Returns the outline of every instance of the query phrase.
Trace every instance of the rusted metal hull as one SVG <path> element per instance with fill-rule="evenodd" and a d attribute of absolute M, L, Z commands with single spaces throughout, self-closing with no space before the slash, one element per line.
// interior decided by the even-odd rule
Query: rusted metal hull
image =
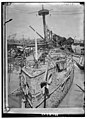
<path fill-rule="evenodd" d="M 49 73 L 53 73 L 52 82 L 52 83 L 49 88 L 49 94 L 50 95 L 46 96 L 46 108 L 57 108 L 58 106 L 61 102 L 63 98 L 64 98 L 72 84 L 74 75 L 74 67 L 72 66 L 71 70 L 65 73 L 64 76 L 66 77 L 62 77 L 60 81 L 60 78 L 59 80 L 55 73 L 55 69 L 56 71 L 55 67 L 47 72 Z M 31 76 L 29 80 L 29 76 L 26 78 L 26 79 L 28 83 L 29 85 L 30 83 L 30 92 L 33 94 L 32 97 L 31 103 L 34 108 L 44 108 L 44 95 L 41 94 L 40 91 L 41 93 L 40 83 L 41 83 L 43 78 L 42 78 L 44 75 L 44 73 L 38 76 L 39 77 L 31 78 Z M 31 108 L 29 104 L 27 102 L 27 108 Z M 31 88 L 31 84 L 33 87 L 34 88 Z"/>

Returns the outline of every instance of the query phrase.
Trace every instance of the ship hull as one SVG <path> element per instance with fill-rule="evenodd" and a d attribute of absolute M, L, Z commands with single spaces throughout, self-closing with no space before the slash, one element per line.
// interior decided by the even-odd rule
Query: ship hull
<path fill-rule="evenodd" d="M 50 95 L 46 100 L 46 108 L 58 108 L 59 105 L 64 98 L 68 92 L 72 84 L 74 76 L 74 71 L 72 68 L 72 71 L 71 71 L 69 76 L 68 77 L 65 82 L 62 82 L 55 88 L 54 89 L 50 94 Z M 37 104 L 39 105 L 35 107 L 39 108 L 37 107 L 42 108 L 44 107 L 44 101 L 41 105 Z"/>
<path fill-rule="evenodd" d="M 47 72 L 49 73 L 53 73 L 52 83 L 49 88 L 49 95 L 45 97 L 45 98 L 44 100 L 44 96 L 40 95 L 35 95 L 39 93 L 38 92 L 40 92 L 40 90 L 41 90 L 39 86 L 40 86 L 40 82 L 41 83 L 43 78 L 42 78 L 44 75 L 44 73 L 34 78 L 31 78 L 30 76 L 30 79 L 28 75 L 27 78 L 26 77 L 28 84 L 29 84 L 33 86 L 33 91 L 30 86 L 30 92 L 35 94 L 32 98 L 31 104 L 27 103 L 27 107 L 26 105 L 27 108 L 31 108 L 30 104 L 31 105 L 32 103 L 32 107 L 33 107 L 36 108 L 44 108 L 44 102 L 45 102 L 45 108 L 57 108 L 58 106 L 61 102 L 65 96 L 68 92 L 72 84 L 74 76 L 74 67 L 70 68 L 72 69 L 64 74 L 68 74 L 67 73 L 69 74 L 65 77 L 61 78 L 61 81 L 59 78 L 58 80 L 57 73 L 55 75 L 55 69 L 56 71 L 55 67 L 51 69 Z M 35 92 L 36 90 L 37 92 Z M 45 99 L 46 101 L 44 101 Z"/>

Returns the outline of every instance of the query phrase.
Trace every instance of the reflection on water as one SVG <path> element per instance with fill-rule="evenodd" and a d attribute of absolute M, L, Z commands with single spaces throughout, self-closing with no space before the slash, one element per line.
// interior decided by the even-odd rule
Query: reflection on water
<path fill-rule="evenodd" d="M 19 88 L 19 69 L 20 69 L 19 65 L 15 64 L 16 63 L 12 63 L 10 64 L 9 62 L 8 75 L 8 82 L 9 80 L 8 87 L 9 85 L 8 92 L 9 95 L 8 98 L 9 107 L 14 108 L 20 108 L 20 106 L 21 104 L 20 105 L 21 97 L 17 96 L 11 94 L 11 92 L 15 91 L 14 90 Z"/>

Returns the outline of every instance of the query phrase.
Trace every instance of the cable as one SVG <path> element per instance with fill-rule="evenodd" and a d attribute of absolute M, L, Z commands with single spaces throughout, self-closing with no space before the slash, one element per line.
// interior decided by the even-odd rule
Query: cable
<path fill-rule="evenodd" d="M 54 15 L 75 15 L 84 14 L 82 13 L 78 12 L 80 13 L 76 13 L 64 14 L 60 13 L 62 14 L 52 14 L 49 16 Z"/>
<path fill-rule="evenodd" d="M 20 12 L 20 13 L 31 14 L 37 13 L 39 11 L 29 12 L 25 11 L 27 10 L 22 10 L 17 8 L 13 9 L 16 10 Z"/>
<path fill-rule="evenodd" d="M 78 11 L 50 11 L 53 12 L 62 12 L 66 13 L 75 12 L 85 12 L 81 10 Z"/>

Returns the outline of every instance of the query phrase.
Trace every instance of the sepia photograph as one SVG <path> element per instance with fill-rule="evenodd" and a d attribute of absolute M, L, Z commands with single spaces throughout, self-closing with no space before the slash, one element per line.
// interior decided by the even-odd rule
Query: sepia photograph
<path fill-rule="evenodd" d="M 1 23 L 2 29 L 1 27 L 2 39 L 1 38 L 2 46 L 2 65 L 3 69 L 2 80 L 2 109 L 3 117 L 14 114 L 16 117 L 18 114 L 30 115 L 50 115 L 58 116 L 58 115 L 62 116 L 66 115 L 75 116 L 85 116 L 85 2 L 75 2 L 70 2 L 1 2 Z"/>

